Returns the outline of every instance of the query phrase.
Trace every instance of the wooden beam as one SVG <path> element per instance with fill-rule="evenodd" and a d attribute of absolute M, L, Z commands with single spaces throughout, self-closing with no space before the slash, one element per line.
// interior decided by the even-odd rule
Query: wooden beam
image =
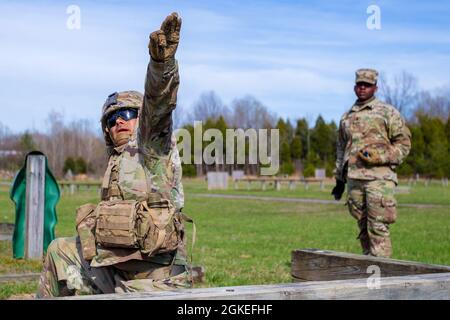
<path fill-rule="evenodd" d="M 41 259 L 43 255 L 43 244 L 44 222 L 45 192 L 45 156 L 41 155 L 28 155 L 26 178 L 26 203 L 25 208 L 26 216 L 25 257 L 27 259 Z"/>
<path fill-rule="evenodd" d="M 367 278 L 373 274 L 374 270 L 372 266 L 378 267 L 380 272 L 380 277 L 404 276 L 409 275 L 450 272 L 450 266 L 433 265 L 410 261 L 398 260 L 346 253 L 322 250 L 309 249 L 303 250 L 294 250 L 292 253 L 292 260 L 291 273 L 294 281 L 324 281 L 363 278 Z"/>
<path fill-rule="evenodd" d="M 229 299 L 238 300 L 261 300 L 311 300 L 324 299 L 367 300 L 419 300 L 423 299 L 444 300 L 450 300 L 450 274 L 433 274 L 386 278 L 380 279 L 380 289 L 370 289 L 366 279 L 341 280 L 324 282 L 306 282 L 271 285 L 257 285 L 213 288 L 183 289 L 175 291 L 148 292 L 67 297 L 56 299 L 77 300 L 195 300 L 216 299 L 225 300 Z"/>

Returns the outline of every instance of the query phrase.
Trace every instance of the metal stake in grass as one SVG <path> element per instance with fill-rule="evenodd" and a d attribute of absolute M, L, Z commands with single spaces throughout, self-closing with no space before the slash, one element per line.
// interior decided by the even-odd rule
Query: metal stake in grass
<path fill-rule="evenodd" d="M 41 155 L 30 155 L 27 162 L 27 170 L 26 177 L 27 181 L 26 188 L 26 225 L 25 252 L 25 259 L 41 259 L 43 255 L 44 218 L 45 194 L 45 156 Z"/>

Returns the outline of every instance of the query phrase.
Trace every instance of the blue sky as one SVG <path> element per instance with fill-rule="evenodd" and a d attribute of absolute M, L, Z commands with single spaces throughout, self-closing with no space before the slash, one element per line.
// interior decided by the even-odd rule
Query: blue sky
<path fill-rule="evenodd" d="M 47 126 L 45 120 L 51 110 L 62 112 L 66 118 L 89 118 L 97 126 L 102 103 L 110 92 L 132 89 L 143 91 L 145 71 L 149 59 L 147 45 L 149 32 L 158 29 L 165 16 L 173 11 L 178 11 L 183 20 L 181 40 L 177 55 L 180 67 L 181 82 L 178 103 L 187 111 L 203 91 L 214 90 L 228 106 L 234 98 L 251 94 L 279 116 L 294 118 L 306 117 L 313 121 L 320 112 L 327 120 L 337 120 L 354 100 L 352 89 L 355 69 L 362 67 L 372 67 L 391 75 L 405 70 L 417 76 L 420 87 L 429 90 L 450 85 L 450 5 L 449 1 L 241 1 L 75 1 L 1 1 L 0 6 L 0 88 L 2 117 L 0 121 L 14 132 L 30 129 L 45 130 Z M 381 11 L 381 30 L 368 30 L 365 23 L 368 18 L 367 6 L 377 4 Z M 66 26 L 68 5 L 78 5 L 81 11 L 81 30 L 69 30 Z"/>

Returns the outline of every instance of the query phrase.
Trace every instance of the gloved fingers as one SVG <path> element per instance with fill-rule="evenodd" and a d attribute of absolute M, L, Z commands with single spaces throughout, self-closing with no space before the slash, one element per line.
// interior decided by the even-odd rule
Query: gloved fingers
<path fill-rule="evenodd" d="M 343 192 L 344 191 L 337 190 L 337 187 L 335 187 L 332 192 L 333 197 L 334 195 L 335 200 L 340 200 L 342 196 Z"/>
<path fill-rule="evenodd" d="M 150 54 L 154 60 L 163 60 L 164 58 L 164 52 L 166 45 L 167 47 L 166 39 L 164 33 L 160 30 L 158 30 L 151 33 L 150 36 L 149 48 Z"/>
<path fill-rule="evenodd" d="M 177 18 L 172 25 L 172 27 L 169 35 L 168 36 L 168 41 L 174 43 L 178 43 L 180 38 L 181 22 L 181 17 L 180 19 L 177 15 Z"/>
<path fill-rule="evenodd" d="M 335 187 L 333 189 L 331 193 L 334 196 L 335 200 L 340 200 L 342 197 L 343 192 L 344 194 L 345 188 L 345 183 L 344 183 L 341 181 L 337 181 L 337 183 Z"/>
<path fill-rule="evenodd" d="M 165 34 L 169 42 L 178 42 L 179 40 L 179 32 L 181 28 L 181 19 L 176 12 L 175 12 L 170 15 L 166 17 L 161 26 L 161 29 Z"/>
<path fill-rule="evenodd" d="M 163 31 L 158 31 L 157 34 L 157 43 L 159 47 L 163 47 L 163 48 L 167 46 L 167 43 L 166 36 Z"/>
<path fill-rule="evenodd" d="M 174 12 L 171 14 L 172 18 L 170 25 L 169 23 L 169 27 L 168 29 L 170 33 L 174 33 L 178 31 L 179 33 L 181 26 L 181 19 L 176 12 Z"/>
<path fill-rule="evenodd" d="M 171 25 L 174 18 L 173 12 L 172 14 L 168 15 L 162 23 L 160 29 L 161 30 L 166 33 L 169 33 L 170 31 Z"/>
<path fill-rule="evenodd" d="M 160 44 L 160 35 L 164 33 L 160 30 L 158 30 L 153 32 L 150 35 L 150 41 L 149 48 L 150 46 L 150 45 L 154 48 Z"/>
<path fill-rule="evenodd" d="M 177 16 L 176 15 L 176 19 L 174 19 L 171 25 L 169 34 L 166 34 L 168 42 L 171 43 L 178 43 L 180 38 L 181 20 L 182 19 Z"/>

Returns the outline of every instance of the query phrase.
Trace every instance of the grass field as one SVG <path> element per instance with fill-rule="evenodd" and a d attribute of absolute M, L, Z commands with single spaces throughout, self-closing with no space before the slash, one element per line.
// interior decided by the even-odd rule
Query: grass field
<path fill-rule="evenodd" d="M 261 190 L 261 182 L 252 182 L 249 190 L 247 182 L 239 182 L 237 191 L 233 189 L 233 183 L 229 182 L 229 189 L 225 192 L 222 190 L 215 190 L 207 191 L 206 182 L 198 179 L 192 179 L 187 182 L 187 189 L 191 193 L 197 193 L 230 194 L 278 197 L 301 198 L 310 198 L 328 200 L 333 200 L 330 194 L 331 190 L 335 185 L 330 182 L 326 183 L 322 191 L 318 183 L 310 183 L 307 190 L 303 184 L 298 184 L 294 190 L 290 190 L 286 182 L 281 185 L 281 190 L 276 191 L 272 183 L 266 185 L 266 190 Z M 419 182 L 415 185 L 408 186 L 408 184 L 404 184 L 400 185 L 401 189 L 396 196 L 399 203 L 431 204 L 450 205 L 450 186 L 444 188 L 440 182 L 435 181 L 427 186 L 422 182 Z M 409 188 L 409 192 L 404 194 L 404 190 Z"/>
<path fill-rule="evenodd" d="M 290 282 L 290 254 L 293 249 L 304 248 L 315 248 L 360 253 L 356 224 L 343 204 L 314 204 L 236 199 L 204 198 L 197 194 L 208 193 L 204 180 L 187 180 L 184 182 L 186 197 L 185 212 L 195 219 L 197 227 L 197 242 L 193 253 L 194 264 L 204 266 L 206 270 L 206 281 L 201 286 L 211 287 L 218 286 Z M 432 184 L 426 188 L 419 184 L 411 187 L 410 194 L 399 194 L 399 216 L 397 222 L 391 227 L 394 250 L 393 258 L 450 265 L 450 187 L 443 187 L 439 184 Z M 82 191 L 72 196 L 64 195 L 58 204 L 57 211 L 59 220 L 56 230 L 57 236 L 75 236 L 74 215 L 76 207 L 87 202 L 96 202 L 98 195 L 94 192 Z M 319 185 L 311 185 L 307 191 L 301 184 L 293 191 L 284 188 L 280 191 L 270 190 L 247 190 L 244 183 L 239 190 L 217 191 L 209 193 L 214 193 L 328 199 L 332 185 L 326 185 L 324 190 L 320 190 Z M 11 242 L 0 241 L 0 273 L 40 272 L 41 263 L 12 259 Z M 0 284 L 0 299 L 16 294 L 34 292 L 36 288 L 36 281 Z M 0 222 L 14 222 L 14 207 L 9 199 L 7 186 L 0 186 Z M 445 206 L 432 208 L 420 208 L 402 207 L 401 203 L 440 204 Z M 190 232 L 191 228 L 188 223 L 187 228 Z"/>

